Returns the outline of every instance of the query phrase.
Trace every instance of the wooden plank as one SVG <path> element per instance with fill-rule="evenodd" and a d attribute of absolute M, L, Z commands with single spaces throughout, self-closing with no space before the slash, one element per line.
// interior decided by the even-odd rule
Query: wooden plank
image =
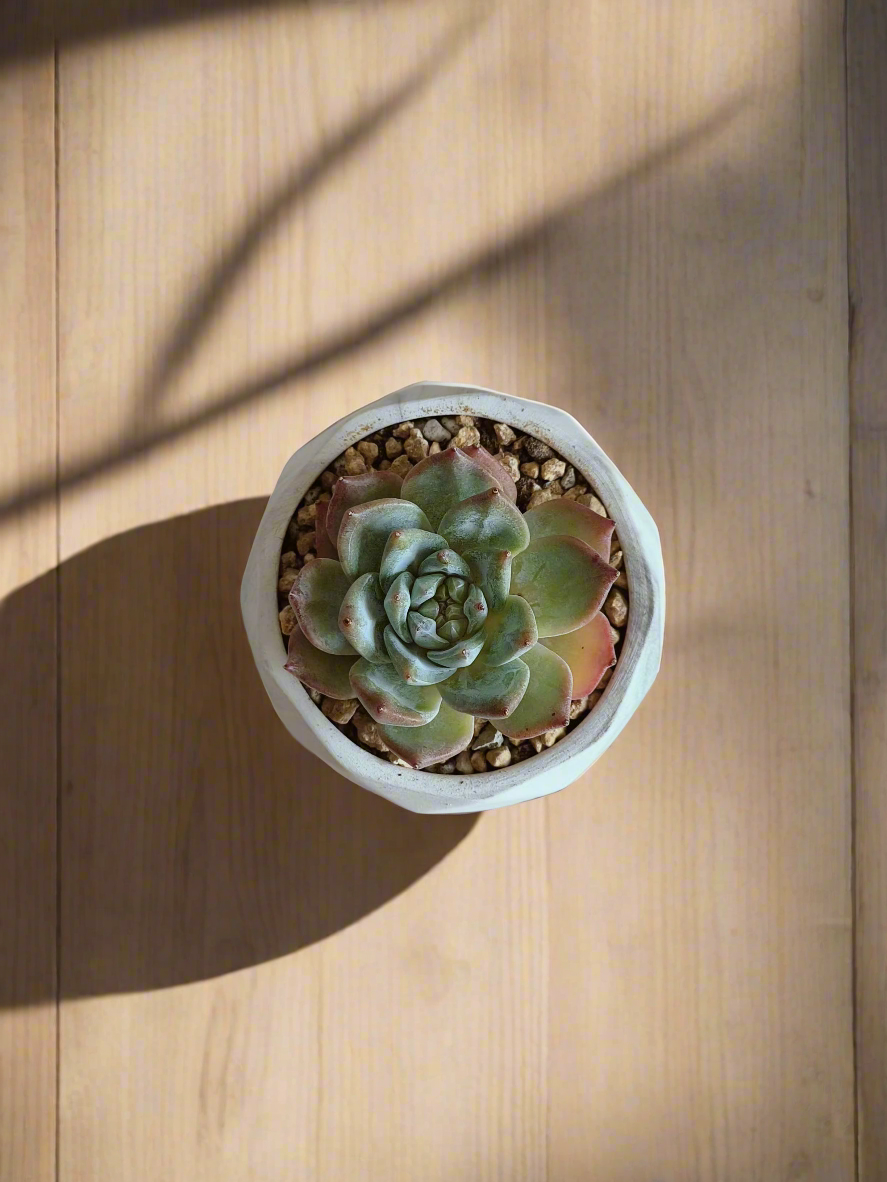
<path fill-rule="evenodd" d="M 670 604 L 663 672 L 640 716 L 584 783 L 549 802 L 551 998 L 549 1172 L 550 1178 L 755 1180 L 854 1177 L 850 893 L 847 415 L 842 5 L 741 5 L 771 47 L 748 57 L 749 109 L 704 157 L 665 171 L 626 196 L 608 216 L 581 215 L 551 242 L 545 270 L 552 397 L 584 418 L 657 514 L 663 538 Z M 743 41 L 717 36 L 722 7 L 713 5 L 681 59 L 694 62 L 693 79 L 742 50 Z M 637 69 L 656 70 L 663 31 L 638 42 Z"/>
<path fill-rule="evenodd" d="M 879 3 L 850 0 L 847 15 L 851 320 L 851 467 L 853 518 L 853 668 L 856 867 L 856 982 L 860 1177 L 867 1182 L 887 1180 L 887 864 L 884 859 L 887 836 L 887 630 L 885 623 L 885 565 L 887 561 L 887 219 L 887 81 L 883 67 L 887 56 L 887 14 Z"/>
<path fill-rule="evenodd" d="M 0 1181 L 50 1182 L 55 1176 L 56 1013 L 56 652 L 56 506 L 53 498 L 38 510 L 4 521 L 0 527 L 0 649 L 4 656 L 0 682 L 0 1028 Z M 32 476 L 54 473 L 56 452 L 55 309 L 54 65 L 51 54 L 37 57 L 25 65 L 8 64 L 0 74 L 0 463 L 1 497 Z"/>

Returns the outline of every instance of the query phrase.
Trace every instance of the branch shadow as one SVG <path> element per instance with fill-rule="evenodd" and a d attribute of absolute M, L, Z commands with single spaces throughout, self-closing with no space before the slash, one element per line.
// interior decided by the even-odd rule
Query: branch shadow
<path fill-rule="evenodd" d="M 287 955 L 336 933 L 389 902 L 446 857 L 472 831 L 475 816 L 417 816 L 350 784 L 296 744 L 280 725 L 260 686 L 240 620 L 237 591 L 245 558 L 265 503 L 256 499 L 220 506 L 124 533 L 94 546 L 16 592 L 0 608 L 0 646 L 7 660 L 0 725 L 0 757 L 13 774 L 0 789 L 4 834 L 0 849 L 0 881 L 9 886 L 0 902 L 0 1007 L 35 1003 L 55 997 L 53 891 L 25 919 L 12 913 L 16 871 L 54 863 L 54 834 L 45 827 L 53 790 L 55 705 L 51 652 L 40 656 L 57 591 L 61 597 L 61 682 L 60 996 L 72 998 L 154 989 L 204 979 Z M 13 964 L 14 949 L 28 949 L 29 964 Z"/>

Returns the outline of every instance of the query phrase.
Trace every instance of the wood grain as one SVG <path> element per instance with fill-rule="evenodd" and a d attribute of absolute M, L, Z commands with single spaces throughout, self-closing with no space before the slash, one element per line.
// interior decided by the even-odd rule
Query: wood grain
<path fill-rule="evenodd" d="M 857 934 L 856 957 L 860 1178 L 872 1182 L 887 1179 L 887 924 L 887 874 L 885 868 L 887 813 L 884 790 L 887 779 L 887 629 L 885 611 L 887 556 L 887 279 L 887 129 L 887 82 L 883 70 L 887 47 L 887 14 L 881 4 L 854 0 L 848 6 L 847 30 L 851 297 L 852 301 L 851 372 L 851 464 L 853 519 L 853 661 Z"/>
<path fill-rule="evenodd" d="M 0 531 L 0 647 L 4 672 L 0 678 L 0 1180 L 46 1182 L 55 1178 L 56 1012 L 56 780 L 57 650 L 56 505 L 51 501 L 28 519 L 5 524 Z M 56 451 L 54 173 L 54 72 L 51 54 L 0 72 L 0 472 L 4 489 L 35 471 L 54 469 Z"/>

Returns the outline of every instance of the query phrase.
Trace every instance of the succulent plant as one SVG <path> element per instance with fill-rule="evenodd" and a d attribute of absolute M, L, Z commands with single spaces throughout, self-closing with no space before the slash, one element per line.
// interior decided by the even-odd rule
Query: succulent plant
<path fill-rule="evenodd" d="M 298 623 L 289 638 L 286 668 L 306 685 L 332 698 L 357 698 L 377 724 L 387 746 L 412 767 L 421 769 L 463 751 L 473 738 L 474 718 L 494 719 L 499 730 L 516 741 L 566 725 L 572 699 L 590 694 L 615 658 L 609 623 L 599 609 L 618 572 L 608 565 L 614 523 L 570 499 L 553 499 L 523 514 L 516 508 L 516 485 L 504 468 L 483 448 L 451 448 L 421 461 L 402 478 L 386 470 L 339 478 L 329 502 L 317 504 L 317 558 L 303 567 L 289 597 Z"/>

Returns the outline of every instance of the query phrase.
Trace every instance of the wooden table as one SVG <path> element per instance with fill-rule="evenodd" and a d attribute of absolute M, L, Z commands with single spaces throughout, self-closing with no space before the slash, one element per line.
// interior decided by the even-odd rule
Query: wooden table
<path fill-rule="evenodd" d="M 0 796 L 0 1172 L 2 1182 L 830 1182 L 887 1180 L 887 394 L 887 8 L 868 0 L 839 0 L 503 0 L 488 4 L 172 2 L 4 0 L 0 47 Z M 286 457 L 333 418 L 423 376 L 469 381 L 561 404 L 588 425 L 658 517 L 669 579 L 670 615 L 662 676 L 626 734 L 584 781 L 550 799 L 475 818 L 417 818 L 351 787 L 297 749 L 274 717 L 249 660 L 237 609 L 239 576 L 263 503 Z"/>

